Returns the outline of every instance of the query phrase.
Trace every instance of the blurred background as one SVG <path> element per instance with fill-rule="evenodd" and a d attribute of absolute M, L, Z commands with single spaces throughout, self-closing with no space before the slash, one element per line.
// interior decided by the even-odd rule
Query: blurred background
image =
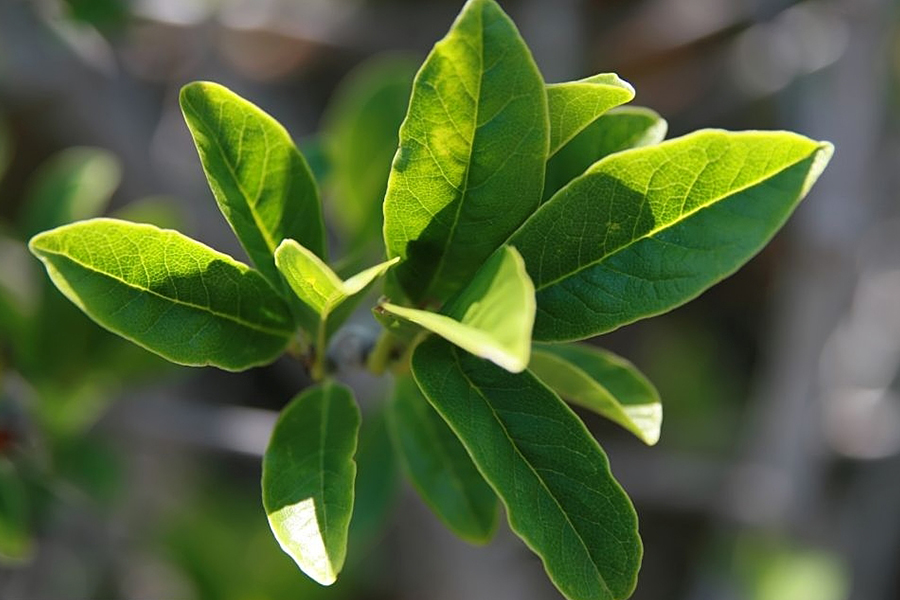
<path fill-rule="evenodd" d="M 378 153 L 379 141 L 395 134 L 414 67 L 449 27 L 463 0 L 0 0 L 0 597 L 11 600 L 85 598 L 235 600 L 300 599 L 557 599 L 538 561 L 503 525 L 489 547 L 473 548 L 449 534 L 397 474 L 379 411 L 385 384 L 351 373 L 366 418 L 360 454 L 360 492 L 347 567 L 338 584 L 325 590 L 305 579 L 271 537 L 259 497 L 260 459 L 278 409 L 308 382 L 300 364 L 286 361 L 240 374 L 169 366 L 94 326 L 56 293 L 21 241 L 42 228 L 101 213 L 179 228 L 222 251 L 244 255 L 217 211 L 177 104 L 179 86 L 197 78 L 221 82 L 266 109 L 288 128 L 322 178 L 333 246 L 348 261 L 375 261 L 378 251 L 341 242 L 374 226 L 370 218 L 345 211 L 346 195 L 379 199 L 390 157 Z M 900 162 L 900 3 L 884 0 L 504 0 L 548 81 L 562 81 L 613 70 L 637 88 L 636 104 L 653 108 L 669 121 L 669 138 L 702 127 L 794 130 L 837 146 L 831 165 L 786 227 L 746 268 L 683 308 L 607 335 L 597 342 L 633 360 L 659 388 L 666 412 L 660 444 L 652 448 L 596 417 L 582 415 L 610 456 L 613 471 L 636 503 L 646 552 L 635 600 L 899 600 L 900 596 Z M 364 148 L 371 143 L 372 164 L 355 164 L 340 148 Z"/>

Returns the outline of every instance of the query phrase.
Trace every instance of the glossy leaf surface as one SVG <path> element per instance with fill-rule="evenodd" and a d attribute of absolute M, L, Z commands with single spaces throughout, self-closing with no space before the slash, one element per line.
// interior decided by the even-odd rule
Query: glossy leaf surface
<path fill-rule="evenodd" d="M 414 304 L 444 300 L 463 287 L 479 267 L 539 205 L 548 145 L 547 101 L 544 83 L 529 51 L 512 22 L 493 0 L 469 0 L 446 37 L 435 45 L 415 79 L 408 114 L 400 130 L 400 146 L 392 166 L 384 207 L 385 223 L 384 233 L 388 256 L 404 259 L 391 275 Z"/>
<path fill-rule="evenodd" d="M 546 202 L 510 240 L 523 256 L 537 292 L 536 340 L 561 341 L 587 338 L 681 305 L 733 272 L 760 250 L 783 224 L 820 174 L 832 154 L 832 145 L 785 132 L 732 132 L 705 130 L 653 146 L 616 153 L 600 161 Z"/>
<path fill-rule="evenodd" d="M 311 251 L 293 240 L 287 239 L 280 244 L 275 253 L 275 260 L 277 267 L 306 309 L 300 313 L 299 317 L 308 332 L 315 334 L 323 324 L 331 333 L 340 323 L 340 317 L 349 316 L 349 310 L 343 306 L 348 302 L 350 310 L 363 296 L 363 292 L 400 259 L 396 258 L 364 270 L 343 282 L 330 267 Z M 336 318 L 328 319 L 338 308 L 344 308 Z"/>
<path fill-rule="evenodd" d="M 548 106 L 550 119 L 550 143 L 549 156 L 553 156 L 573 138 L 607 111 L 633 99 L 635 94 L 633 87 L 613 73 L 605 73 L 575 81 L 547 85 Z"/>
<path fill-rule="evenodd" d="M 587 345 L 567 345 L 539 345 L 533 349 L 529 370 L 563 398 L 614 421 L 633 433 L 648 445 L 654 445 L 659 439 L 662 420 L 662 405 L 657 390 L 631 363 L 611 352 Z"/>
<path fill-rule="evenodd" d="M 544 202 L 565 185 L 586 171 L 592 164 L 609 155 L 623 150 L 656 144 L 663 140 L 667 131 L 667 122 L 655 112 L 645 108 L 629 106 L 614 108 L 589 125 L 560 149 L 557 153 L 548 160 L 545 181 Z"/>
<path fill-rule="evenodd" d="M 104 211 L 121 179 L 121 169 L 118 159 L 110 152 L 98 148 L 76 147 L 64 150 L 50 158 L 35 174 L 28 191 L 21 220 L 26 238 L 39 232 L 75 221 L 98 216 Z"/>
<path fill-rule="evenodd" d="M 525 369 L 529 360 L 535 307 L 533 286 L 521 257 L 514 248 L 506 246 L 497 251 L 474 276 L 469 285 L 450 301 L 440 314 L 386 303 L 380 306 L 384 310 L 433 332 L 476 355 L 490 360 L 508 370 L 515 372 Z"/>
<path fill-rule="evenodd" d="M 354 460 L 360 424 L 359 410 L 349 389 L 333 382 L 325 382 L 302 393 L 284 408 L 277 422 L 263 460 L 262 488 L 263 502 L 273 533 L 285 552 L 292 557 L 303 572 L 323 586 L 334 583 L 346 557 L 349 525 L 353 510 L 356 467 Z"/>
<path fill-rule="evenodd" d="M 295 146 L 288 133 L 276 120 L 256 106 L 220 85 L 207 82 L 195 82 L 183 87 L 180 97 L 181 108 L 197 148 L 203 168 L 219 207 L 255 265 L 271 282 L 280 285 L 280 279 L 272 256 L 279 243 L 286 238 L 295 239 L 321 257 L 325 258 L 325 235 L 317 186 L 306 162 Z"/>
<path fill-rule="evenodd" d="M 551 391 L 530 373 L 512 374 L 471 355 L 434 336 L 417 347 L 412 358 L 413 373 L 423 392 L 463 443 L 481 473 L 504 502 L 511 527 L 542 560 L 549 577 L 565 596 L 573 600 L 602 600 L 628 598 L 634 588 L 642 554 L 636 515 L 629 499 L 611 474 L 606 456 L 576 415 Z"/>
<path fill-rule="evenodd" d="M 100 325 L 173 362 L 193 366 L 213 365 L 228 370 L 241 370 L 273 361 L 284 351 L 294 327 L 289 309 L 270 284 L 257 272 L 229 257 L 175 231 L 110 219 L 94 219 L 63 226 L 37 235 L 29 243 L 29 250 L 44 262 L 51 279 L 60 291 Z"/>
<path fill-rule="evenodd" d="M 463 445 L 422 394 L 414 380 L 408 375 L 396 380 L 394 396 L 389 406 L 389 420 L 393 440 L 407 475 L 420 495 L 432 510 L 456 535 L 471 543 L 482 544 L 489 541 L 496 527 L 498 510 L 497 497 L 476 468 Z"/>

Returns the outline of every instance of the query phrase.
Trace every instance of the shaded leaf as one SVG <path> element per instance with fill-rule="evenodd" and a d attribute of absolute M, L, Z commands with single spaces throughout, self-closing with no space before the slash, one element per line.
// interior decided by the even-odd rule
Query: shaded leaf
<path fill-rule="evenodd" d="M 739 268 L 768 242 L 808 191 L 829 160 L 833 146 L 787 132 L 732 132 L 704 130 L 648 147 L 619 152 L 600 161 L 546 202 L 510 240 L 523 256 L 536 288 L 538 306 L 534 332 L 535 340 L 562 341 L 587 338 L 683 304 Z"/>
<path fill-rule="evenodd" d="M 399 489 L 399 470 L 395 453 L 388 430 L 386 405 L 381 405 L 377 410 L 364 415 L 359 434 L 358 450 L 356 454 L 357 470 L 353 515 L 349 531 L 351 556 L 359 556 L 359 550 L 376 542 L 383 531 L 390 515 Z"/>
<path fill-rule="evenodd" d="M 359 412 L 349 388 L 327 381 L 298 395 L 282 412 L 277 422 L 263 460 L 262 488 L 263 502 L 273 533 L 285 552 L 292 557 L 303 572 L 323 586 L 334 583 L 346 557 L 348 530 L 353 509 L 356 466 L 353 457 L 356 451 L 360 420 Z"/>
<path fill-rule="evenodd" d="M 317 186 L 308 166 L 287 132 L 276 120 L 256 106 L 220 85 L 207 82 L 194 82 L 182 88 L 180 98 L 181 108 L 197 148 L 202 165 L 218 205 L 254 264 L 273 283 L 280 286 L 281 281 L 274 263 L 273 254 L 279 243 L 286 238 L 295 239 L 320 257 L 325 258 L 325 235 Z"/>
<path fill-rule="evenodd" d="M 390 276 L 414 304 L 444 300 L 463 287 L 479 267 L 539 205 L 548 143 L 547 100 L 544 82 L 517 28 L 493 0 L 469 0 L 445 38 L 436 44 L 416 77 L 407 116 L 400 130 L 400 146 L 393 163 L 384 204 L 386 249 L 389 257 L 401 256 L 403 260 Z M 401 295 L 390 289 L 388 295 L 396 299 Z"/>
<path fill-rule="evenodd" d="M 410 480 L 428 506 L 455 534 L 467 541 L 477 544 L 487 543 L 497 527 L 497 497 L 476 468 L 461 442 L 423 396 L 414 380 L 409 376 L 397 378 L 393 400 L 388 411 L 390 430 L 398 455 Z"/>
<path fill-rule="evenodd" d="M 380 306 L 383 310 L 427 329 L 480 357 L 486 358 L 508 370 L 515 372 L 525 369 L 529 360 L 531 345 L 531 334 L 535 310 L 533 286 L 525 270 L 525 266 L 518 252 L 513 247 L 505 246 L 498 250 L 474 276 L 468 286 L 447 303 L 441 314 L 384 303 Z"/>
<path fill-rule="evenodd" d="M 548 100 L 548 110 L 550 118 L 550 137 L 549 156 L 553 156 L 573 138 L 607 111 L 612 108 L 631 101 L 635 94 L 633 87 L 613 73 L 603 73 L 576 81 L 546 85 Z"/>
<path fill-rule="evenodd" d="M 537 345 L 533 350 L 529 369 L 560 396 L 582 407 L 597 413 L 623 426 L 649 445 L 654 445 L 659 439 L 662 416 L 662 405 L 657 390 L 630 362 L 608 351 L 585 345 L 545 345 Z"/>
<path fill-rule="evenodd" d="M 33 543 L 30 528 L 30 513 L 26 487 L 17 473 L 13 464 L 4 457 L 0 457 L 0 563 L 19 563 L 29 560 L 33 551 Z"/>
<path fill-rule="evenodd" d="M 605 454 L 575 414 L 531 373 L 510 374 L 433 336 L 417 347 L 412 358 L 413 373 L 424 394 L 466 447 L 476 466 L 504 503 L 511 527 L 541 559 L 552 581 L 566 597 L 572 600 L 603 600 L 628 598 L 634 589 L 643 550 L 637 529 L 637 518 L 630 501 L 611 474 Z"/>
<path fill-rule="evenodd" d="M 37 235 L 29 243 L 29 250 L 44 262 L 51 279 L 63 294 L 100 325 L 173 362 L 194 366 L 211 365 L 230 370 L 241 370 L 273 361 L 283 352 L 293 332 L 293 322 L 287 305 L 259 273 L 225 255 L 175 231 L 110 219 L 93 219 L 60 227 Z"/>
<path fill-rule="evenodd" d="M 33 176 L 28 189 L 21 219 L 23 235 L 27 238 L 39 232 L 75 221 L 98 216 L 104 211 L 121 179 L 121 167 L 115 155 L 105 150 L 87 147 L 76 147 L 63 150 L 46 161 Z"/>
<path fill-rule="evenodd" d="M 560 149 L 557 153 L 548 160 L 543 198 L 545 202 L 565 185 L 586 171 L 592 164 L 609 155 L 623 150 L 656 144 L 663 140 L 667 131 L 667 122 L 655 112 L 645 108 L 629 106 L 614 108 L 589 125 Z"/>

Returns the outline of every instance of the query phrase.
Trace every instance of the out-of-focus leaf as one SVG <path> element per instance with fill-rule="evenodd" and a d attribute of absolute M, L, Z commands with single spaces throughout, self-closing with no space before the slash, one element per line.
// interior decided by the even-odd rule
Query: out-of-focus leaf
<path fill-rule="evenodd" d="M 399 475 L 397 461 L 388 431 L 386 412 L 382 406 L 376 411 L 365 414 L 360 428 L 358 448 L 356 455 L 357 471 L 353 516 L 350 525 L 348 551 L 353 556 L 359 556 L 358 552 L 372 545 L 382 533 L 392 509 L 399 489 Z"/>
<path fill-rule="evenodd" d="M 33 544 L 30 529 L 30 513 L 26 489 L 15 468 L 6 458 L 0 457 L 0 563 L 19 563 L 28 560 L 32 554 Z"/>
<path fill-rule="evenodd" d="M 185 232 L 187 217 L 174 198 L 163 196 L 150 196 L 129 203 L 109 215 L 114 218 L 139 223 L 150 224 L 162 229 L 174 229 Z"/>

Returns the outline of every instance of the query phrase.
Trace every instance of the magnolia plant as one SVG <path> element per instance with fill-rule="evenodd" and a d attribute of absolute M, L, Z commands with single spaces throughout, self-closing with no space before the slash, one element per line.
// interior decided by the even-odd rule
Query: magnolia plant
<path fill-rule="evenodd" d="M 355 459 L 361 416 L 351 389 L 335 381 L 327 350 L 335 333 L 376 284 L 384 289 L 372 312 L 384 329 L 366 358 L 369 370 L 392 377 L 393 393 L 386 407 L 390 434 L 406 473 L 426 503 L 453 532 L 473 543 L 487 543 L 496 527 L 501 502 L 512 529 L 541 560 L 555 586 L 570 600 L 620 599 L 632 595 L 642 556 L 637 517 L 628 497 L 612 475 L 605 453 L 565 400 L 615 421 L 649 445 L 658 440 L 663 410 L 656 390 L 629 362 L 591 345 L 575 343 L 682 305 L 736 270 L 767 243 L 810 189 L 832 155 L 832 145 L 786 132 L 704 130 L 663 142 L 667 123 L 650 109 L 618 107 L 633 99 L 634 88 L 612 73 L 547 85 L 513 22 L 493 0 L 469 0 L 447 34 L 428 55 L 415 77 L 382 200 L 385 261 L 344 279 L 329 265 L 318 185 L 307 162 L 278 121 L 216 83 L 191 83 L 181 91 L 181 106 L 215 199 L 255 269 L 173 230 L 107 218 L 79 221 L 36 235 L 29 244 L 59 289 L 98 324 L 175 363 L 237 371 L 270 363 L 286 352 L 301 358 L 315 382 L 281 411 L 263 461 L 262 500 L 275 537 L 304 573 L 325 586 L 335 581 L 345 561 L 357 470 Z M 377 212 L 358 206 L 358 220 L 382 222 Z M 365 144 L 366 130 L 343 136 Z"/>

